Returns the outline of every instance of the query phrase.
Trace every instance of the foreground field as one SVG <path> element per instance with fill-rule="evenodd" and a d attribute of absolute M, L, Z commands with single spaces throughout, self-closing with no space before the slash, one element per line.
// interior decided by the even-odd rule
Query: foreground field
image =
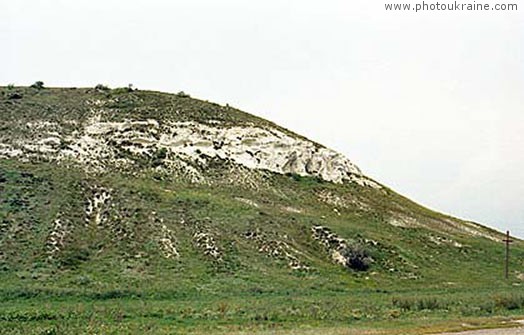
<path fill-rule="evenodd" d="M 520 288 L 507 287 L 499 289 L 486 288 L 407 291 L 369 291 L 313 292 L 309 294 L 294 292 L 251 292 L 241 296 L 211 295 L 179 296 L 176 292 L 158 292 L 145 295 L 130 291 L 92 292 L 45 290 L 3 290 L 0 305 L 0 334 L 178 334 L 182 333 L 281 334 L 418 334 L 486 327 L 501 327 L 503 321 L 520 318 L 524 313 L 524 296 Z"/>

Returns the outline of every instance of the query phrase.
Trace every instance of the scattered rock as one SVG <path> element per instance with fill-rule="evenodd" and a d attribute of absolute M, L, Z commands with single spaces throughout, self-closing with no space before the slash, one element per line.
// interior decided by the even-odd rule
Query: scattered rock
<path fill-rule="evenodd" d="M 313 239 L 317 240 L 317 242 L 324 246 L 330 254 L 333 261 L 345 267 L 351 268 L 359 271 L 363 271 L 368 269 L 373 260 L 367 253 L 366 249 L 362 246 L 356 243 L 352 243 L 338 236 L 329 229 L 329 228 L 321 226 L 315 226 L 311 228 Z"/>
<path fill-rule="evenodd" d="M 60 218 L 56 218 L 53 224 L 53 227 L 46 240 L 45 245 L 47 250 L 48 258 L 51 259 L 64 247 L 65 238 L 68 232 L 68 225 Z"/>
<path fill-rule="evenodd" d="M 108 208 L 111 197 L 109 190 L 99 187 L 92 187 L 93 196 L 87 200 L 86 208 L 85 212 L 86 216 L 85 220 L 86 222 L 86 226 L 91 223 L 96 226 L 100 226 L 107 221 L 108 217 L 106 211 L 107 207 Z"/>
<path fill-rule="evenodd" d="M 161 230 L 161 236 L 159 240 L 160 246 L 161 244 L 161 249 L 165 258 L 179 258 L 180 255 L 175 246 L 175 242 L 176 240 L 173 232 L 164 225 L 162 225 Z"/>
<path fill-rule="evenodd" d="M 257 208 L 260 206 L 257 203 L 252 200 L 239 197 L 235 197 L 235 199 L 243 203 L 253 207 Z"/>
<path fill-rule="evenodd" d="M 244 234 L 245 238 L 254 242 L 258 247 L 258 251 L 270 257 L 287 261 L 290 268 L 294 270 L 306 271 L 311 269 L 308 265 L 304 264 L 296 255 L 301 253 L 299 251 L 292 247 L 287 243 L 283 241 L 271 239 L 259 231 L 249 231 Z"/>
<path fill-rule="evenodd" d="M 208 233 L 203 232 L 199 232 L 194 234 L 193 239 L 196 245 L 203 251 L 204 255 L 208 256 L 217 261 L 222 261 L 222 256 L 220 251 L 216 244 L 214 238 Z"/>

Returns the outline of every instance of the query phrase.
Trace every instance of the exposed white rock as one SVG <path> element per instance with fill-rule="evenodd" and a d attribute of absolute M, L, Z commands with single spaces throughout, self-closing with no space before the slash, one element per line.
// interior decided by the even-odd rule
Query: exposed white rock
<path fill-rule="evenodd" d="M 34 130 L 43 131 L 56 129 L 60 128 L 59 124 L 55 122 L 45 121 L 44 120 L 38 121 L 28 122 L 24 125 L 29 128 Z"/>
<path fill-rule="evenodd" d="M 438 232 L 461 233 L 473 236 L 483 237 L 495 241 L 500 242 L 500 238 L 495 234 L 480 226 L 470 222 L 455 220 L 451 218 L 438 219 L 432 218 L 419 218 L 395 212 L 391 212 L 387 222 L 392 225 L 397 227 L 406 228 L 426 227 L 435 231 Z M 449 242 L 456 247 L 461 247 L 462 245 L 455 241 Z"/>
<path fill-rule="evenodd" d="M 48 258 L 53 258 L 55 254 L 59 252 L 64 245 L 64 240 L 66 236 L 67 232 L 67 226 L 59 217 L 53 222 L 53 227 L 47 238 L 46 243 Z"/>
<path fill-rule="evenodd" d="M 445 244 L 450 245 L 457 248 L 462 248 L 463 246 L 462 244 L 452 239 L 442 236 L 429 235 L 429 240 L 435 244 L 437 245 L 441 245 Z"/>
<path fill-rule="evenodd" d="M 354 207 L 363 210 L 368 210 L 370 206 L 362 202 L 347 195 L 343 196 L 326 190 L 323 190 L 319 192 L 318 191 L 317 196 L 320 201 L 325 203 L 331 205 L 342 208 L 350 208 Z"/>
<path fill-rule="evenodd" d="M 233 164 L 229 166 L 227 173 L 225 173 L 225 178 L 224 182 L 231 185 L 236 185 L 249 188 L 253 190 L 259 190 L 262 186 L 270 187 L 270 185 L 265 177 L 265 176 L 269 174 L 268 172 L 260 170 L 254 170 L 237 164 Z"/>
<path fill-rule="evenodd" d="M 175 233 L 164 224 L 164 218 L 158 217 L 156 212 L 152 210 L 150 217 L 149 216 L 150 223 L 155 231 L 154 235 L 156 240 L 157 240 L 160 251 L 164 257 L 168 259 L 173 258 L 179 258 L 180 254 L 176 247 L 177 241 Z"/>
<path fill-rule="evenodd" d="M 345 239 L 341 238 L 334 233 L 328 228 L 323 226 L 315 226 L 311 228 L 312 236 L 317 242 L 321 244 L 331 253 L 331 257 L 334 262 L 339 264 L 345 266 L 347 265 L 348 259 L 342 255 L 342 251 L 348 247 L 347 241 Z"/>
<path fill-rule="evenodd" d="M 203 232 L 199 232 L 194 234 L 193 239 L 197 246 L 202 250 L 205 255 L 211 257 L 217 261 L 222 261 L 222 256 L 220 251 L 216 244 L 214 238 L 208 233 Z"/>
<path fill-rule="evenodd" d="M 13 158 L 19 156 L 20 156 L 24 153 L 23 150 L 15 148 L 12 145 L 0 143 L 0 158 Z"/>
<path fill-rule="evenodd" d="M 236 197 L 234 198 L 240 202 L 241 202 L 250 206 L 258 208 L 260 206 L 257 203 L 250 199 L 242 198 L 240 197 Z"/>
<path fill-rule="evenodd" d="M 161 238 L 160 236 L 159 242 L 161 246 L 161 250 L 163 253 L 165 258 L 177 258 L 180 256 L 178 251 L 175 246 L 175 240 L 173 232 L 164 225 L 162 225 L 161 230 Z"/>
<path fill-rule="evenodd" d="M 111 196 L 108 190 L 102 188 L 94 193 L 92 198 L 87 200 L 86 213 L 86 225 L 93 221 L 95 226 L 99 226 L 107 219 L 104 215 L 104 208 L 107 207 L 109 201 Z"/>
<path fill-rule="evenodd" d="M 392 215 L 387 222 L 391 225 L 396 227 L 409 228 L 413 228 L 421 226 L 421 225 L 415 218 L 405 215 L 398 213 L 392 213 Z"/>
<path fill-rule="evenodd" d="M 304 255 L 301 252 L 289 245 L 287 242 L 279 240 L 274 240 L 269 238 L 257 230 L 258 231 L 249 231 L 244 234 L 245 238 L 252 241 L 256 245 L 258 246 L 258 251 L 268 256 L 273 258 L 285 260 L 288 262 L 288 266 L 293 270 L 297 270 L 306 271 L 311 269 L 308 265 L 304 264 L 298 257 Z M 287 239 L 287 235 L 284 235 L 283 238 Z"/>
<path fill-rule="evenodd" d="M 312 142 L 288 135 L 276 129 L 264 129 L 256 126 L 236 127 L 217 127 L 191 122 L 176 122 L 169 125 L 169 131 L 161 133 L 158 145 L 197 161 L 204 159 L 203 157 L 217 157 L 234 161 L 236 163 L 252 169 L 262 169 L 280 173 L 293 173 L 305 176 L 318 176 L 325 180 L 339 183 L 345 180 L 358 182 L 371 186 L 377 185 L 364 177 L 358 168 L 343 156 L 329 149 L 320 147 Z"/>
<path fill-rule="evenodd" d="M 482 237 L 492 240 L 496 242 L 501 242 L 499 235 L 493 234 L 484 229 L 478 225 L 474 223 L 466 221 L 458 222 L 452 219 L 444 219 L 445 223 L 449 225 L 454 229 L 470 235 Z"/>
<path fill-rule="evenodd" d="M 120 122 L 103 122 L 99 113 L 93 112 L 94 116 L 88 119 L 79 130 L 67 135 L 60 133 L 60 124 L 44 121 L 35 121 L 26 125 L 35 131 L 35 138 L 21 138 L 14 145 L 6 143 L 0 145 L 0 155 L 10 157 L 23 155 L 28 156 L 43 156 L 50 160 L 73 160 L 89 168 L 102 171 L 112 167 L 127 167 L 126 159 L 118 158 L 122 150 L 133 155 L 151 157 L 160 150 L 166 150 L 168 156 L 165 160 L 168 164 L 177 161 L 184 161 L 203 166 L 212 158 L 218 158 L 232 162 L 250 169 L 265 170 L 283 174 L 290 173 L 306 176 L 314 176 L 337 183 L 347 181 L 378 188 L 378 184 L 362 175 L 358 167 L 340 154 L 297 136 L 292 136 L 275 128 L 264 128 L 254 125 L 227 127 L 211 123 L 205 124 L 193 122 L 168 122 L 161 124 L 156 120 L 128 120 Z M 41 135 L 48 136 L 41 140 Z M 199 174 L 192 170 L 193 175 Z"/>
<path fill-rule="evenodd" d="M 339 264 L 343 266 L 346 266 L 347 262 L 347 259 L 342 255 L 340 251 L 336 250 L 332 250 L 331 255 L 332 261 Z"/>
<path fill-rule="evenodd" d="M 303 212 L 303 210 L 301 209 L 289 206 L 286 206 L 282 207 L 282 210 L 290 213 L 294 213 L 298 214 Z"/>

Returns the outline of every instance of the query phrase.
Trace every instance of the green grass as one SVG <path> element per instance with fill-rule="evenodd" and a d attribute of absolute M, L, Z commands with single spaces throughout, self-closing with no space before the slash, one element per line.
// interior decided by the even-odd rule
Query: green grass
<path fill-rule="evenodd" d="M 290 332 L 297 329 L 316 329 L 327 328 L 352 329 L 367 328 L 412 329 L 432 323 L 440 323 L 440 327 L 455 325 L 456 320 L 515 318 L 523 311 L 497 305 L 497 296 L 492 296 L 495 290 L 490 288 L 481 290 L 437 291 L 415 291 L 380 292 L 356 290 L 349 292 L 320 292 L 293 294 L 288 292 L 250 293 L 238 296 L 229 294 L 215 295 L 189 295 L 183 297 L 166 293 L 140 297 L 129 292 L 111 295 L 103 295 L 86 292 L 41 292 L 35 295 L 14 298 L 9 292 L 2 292 L 3 301 L 0 305 L 0 330 L 4 333 L 40 334 L 45 330 L 68 334 L 87 334 L 95 332 L 166 334 L 194 332 L 247 331 L 279 330 Z M 400 299 L 411 301 L 407 306 L 399 303 Z M 420 296 L 413 300 L 413 295 Z"/>

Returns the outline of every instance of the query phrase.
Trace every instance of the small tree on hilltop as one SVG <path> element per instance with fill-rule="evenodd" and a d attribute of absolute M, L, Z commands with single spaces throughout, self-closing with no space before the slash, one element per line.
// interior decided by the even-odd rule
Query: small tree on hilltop
<path fill-rule="evenodd" d="M 42 89 L 44 88 L 44 82 L 40 81 L 37 81 L 30 86 L 31 88 Z"/>
<path fill-rule="evenodd" d="M 95 87 L 96 90 L 101 91 L 108 91 L 110 90 L 108 86 L 101 84 L 97 84 Z"/>

